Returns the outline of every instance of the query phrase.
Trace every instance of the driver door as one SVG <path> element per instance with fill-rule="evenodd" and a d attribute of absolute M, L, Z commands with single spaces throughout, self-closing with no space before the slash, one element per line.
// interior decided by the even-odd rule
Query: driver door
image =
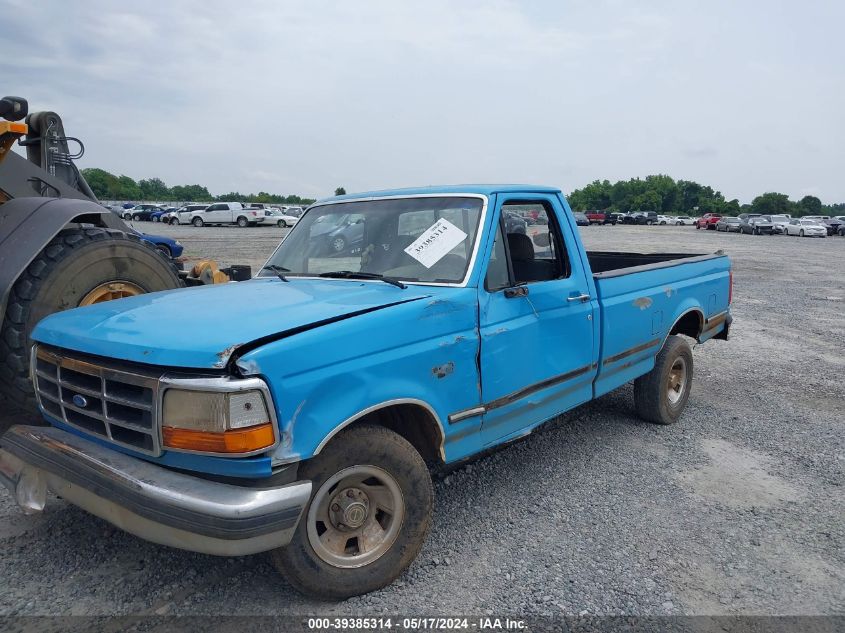
<path fill-rule="evenodd" d="M 596 374 L 597 347 L 594 343 L 593 312 L 596 306 L 580 256 L 580 247 L 558 197 L 553 194 L 515 200 L 505 199 L 499 208 L 497 232 L 484 286 L 479 288 L 481 377 L 483 406 L 482 433 L 485 444 L 496 444 L 592 398 L 592 382 Z M 513 212 L 526 219 L 526 223 L 506 223 L 500 213 Z"/>

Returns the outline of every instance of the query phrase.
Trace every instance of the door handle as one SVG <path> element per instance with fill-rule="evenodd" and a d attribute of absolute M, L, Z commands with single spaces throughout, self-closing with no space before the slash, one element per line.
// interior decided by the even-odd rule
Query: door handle
<path fill-rule="evenodd" d="M 584 302 L 588 301 L 591 299 L 590 295 L 586 294 L 579 294 L 581 295 L 567 297 L 569 298 L 566 299 L 571 302 L 575 301 L 579 301 Z"/>

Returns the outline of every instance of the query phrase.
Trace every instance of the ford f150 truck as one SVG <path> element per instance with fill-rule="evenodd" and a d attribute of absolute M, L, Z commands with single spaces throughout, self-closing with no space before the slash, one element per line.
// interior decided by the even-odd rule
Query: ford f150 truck
<path fill-rule="evenodd" d="M 207 225 L 235 224 L 243 228 L 265 222 L 265 212 L 263 208 L 246 208 L 241 203 L 233 202 L 226 203 L 216 203 L 209 205 L 202 209 L 193 211 L 188 214 L 188 222 L 196 227 Z M 184 217 L 180 215 L 180 223 Z"/>
<path fill-rule="evenodd" d="M 566 199 L 557 189 L 528 186 L 456 186 L 348 195 L 322 200 L 308 209 L 254 280 L 143 295 L 49 315 L 34 329 L 31 373 L 46 426 L 13 426 L 0 441 L 0 477 L 26 513 L 42 510 L 48 490 L 127 531 L 156 543 L 217 555 L 241 555 L 269 551 L 276 566 L 304 593 L 337 599 L 374 590 L 393 581 L 418 554 L 430 527 L 433 499 L 431 465 L 454 464 L 525 435 L 556 416 L 634 380 L 635 411 L 646 420 L 666 425 L 678 420 L 686 406 L 694 373 L 690 340 L 727 339 L 730 322 L 731 274 L 729 258 L 721 254 L 647 254 L 585 251 Z M 351 215 L 359 222 L 362 237 L 354 250 L 325 250 L 320 227 Z M 513 207 L 538 217 L 524 232 L 509 232 L 504 219 Z M 158 324 L 194 314 L 190 335 Z"/>

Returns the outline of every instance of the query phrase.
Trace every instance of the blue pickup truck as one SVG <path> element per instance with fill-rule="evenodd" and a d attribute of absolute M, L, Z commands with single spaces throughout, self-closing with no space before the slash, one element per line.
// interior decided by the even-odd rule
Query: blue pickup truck
<path fill-rule="evenodd" d="M 25 512 L 40 512 L 50 491 L 125 530 L 153 542 L 213 555 L 243 555 L 266 551 L 294 586 L 307 594 L 338 599 L 371 591 L 390 583 L 415 559 L 429 530 L 433 507 L 432 467 L 456 463 L 523 436 L 560 414 L 632 381 L 638 416 L 661 425 L 677 422 L 686 405 L 693 378 L 693 355 L 687 340 L 728 339 L 732 279 L 729 259 L 722 254 L 586 252 L 565 197 L 554 188 L 515 185 L 438 187 L 348 195 L 323 200 L 311 206 L 252 281 L 154 293 L 67 311 L 46 317 L 34 330 L 30 372 L 46 426 L 13 426 L 0 441 L 0 477 Z M 354 222 L 362 238 L 340 249 L 326 247 L 323 226 Z M 194 314 L 190 331 L 161 329 L 159 323 L 183 318 Z M 525 218 L 518 231 L 508 231 L 513 215 Z"/>

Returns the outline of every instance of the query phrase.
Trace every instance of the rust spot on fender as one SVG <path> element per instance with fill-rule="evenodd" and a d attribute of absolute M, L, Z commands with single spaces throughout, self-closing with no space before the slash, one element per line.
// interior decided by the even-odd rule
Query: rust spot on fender
<path fill-rule="evenodd" d="M 454 369 L 454 363 L 450 361 L 446 363 L 432 368 L 432 373 L 436 378 L 441 379 L 452 373 Z"/>
<path fill-rule="evenodd" d="M 637 307 L 641 310 L 645 310 L 651 306 L 653 302 L 650 297 L 641 297 L 633 300 L 633 305 Z"/>

